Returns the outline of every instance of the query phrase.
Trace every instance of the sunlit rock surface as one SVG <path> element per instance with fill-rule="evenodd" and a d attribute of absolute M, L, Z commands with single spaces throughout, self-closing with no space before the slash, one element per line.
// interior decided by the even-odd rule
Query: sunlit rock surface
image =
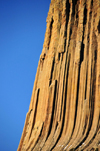
<path fill-rule="evenodd" d="M 26 119 L 22 135 L 18 149 L 18 151 L 67 151 L 74 150 L 79 151 L 83 150 L 90 151 L 100 151 L 100 0 L 51 0 L 50 8 L 48 13 L 47 22 L 47 28 L 46 30 L 43 48 L 38 65 L 37 72 L 35 80 L 30 104 L 29 111 L 26 116 Z"/>

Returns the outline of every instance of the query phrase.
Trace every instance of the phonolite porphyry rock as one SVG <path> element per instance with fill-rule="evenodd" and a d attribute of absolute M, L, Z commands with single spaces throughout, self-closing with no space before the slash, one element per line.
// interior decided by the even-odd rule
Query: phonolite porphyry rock
<path fill-rule="evenodd" d="M 44 42 L 43 49 L 39 61 L 35 80 L 30 104 L 29 110 L 27 114 L 23 131 L 19 146 L 17 151 L 61 151 L 65 150 L 67 151 L 74 150 L 91 151 L 96 150 L 100 151 L 100 0 L 51 0 L 51 2 L 47 18 L 47 25 Z"/>

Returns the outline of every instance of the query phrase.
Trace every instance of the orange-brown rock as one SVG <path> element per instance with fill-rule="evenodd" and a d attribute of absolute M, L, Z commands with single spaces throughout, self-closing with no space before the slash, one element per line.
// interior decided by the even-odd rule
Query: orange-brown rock
<path fill-rule="evenodd" d="M 43 48 L 38 65 L 36 77 L 33 89 L 32 96 L 30 104 L 29 111 L 26 116 L 25 124 L 19 146 L 17 151 L 57 151 L 84 150 L 89 151 L 96 150 L 100 151 L 100 0 L 51 0 L 50 8 L 48 13 L 47 22 L 47 26 Z"/>

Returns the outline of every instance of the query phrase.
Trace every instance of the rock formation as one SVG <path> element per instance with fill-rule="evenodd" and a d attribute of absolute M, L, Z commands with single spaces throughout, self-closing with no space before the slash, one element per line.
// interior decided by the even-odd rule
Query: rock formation
<path fill-rule="evenodd" d="M 50 8 L 48 13 L 47 22 L 47 26 L 43 48 L 38 65 L 37 72 L 35 80 L 30 104 L 29 111 L 26 116 L 26 119 L 22 135 L 18 149 L 18 151 L 67 151 L 74 150 L 78 151 L 82 150 L 91 151 L 96 150 L 100 151 L 100 0 L 51 0 Z"/>

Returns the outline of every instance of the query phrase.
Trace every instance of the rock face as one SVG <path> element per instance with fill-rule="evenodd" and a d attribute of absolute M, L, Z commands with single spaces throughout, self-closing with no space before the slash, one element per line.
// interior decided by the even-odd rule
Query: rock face
<path fill-rule="evenodd" d="M 47 26 L 43 48 L 40 58 L 39 62 L 31 100 L 30 104 L 29 111 L 26 116 L 25 124 L 19 146 L 17 151 L 55 151 L 84 150 L 89 151 L 98 150 L 100 151 L 100 0 L 51 0 L 50 8 L 48 13 L 47 22 Z"/>

